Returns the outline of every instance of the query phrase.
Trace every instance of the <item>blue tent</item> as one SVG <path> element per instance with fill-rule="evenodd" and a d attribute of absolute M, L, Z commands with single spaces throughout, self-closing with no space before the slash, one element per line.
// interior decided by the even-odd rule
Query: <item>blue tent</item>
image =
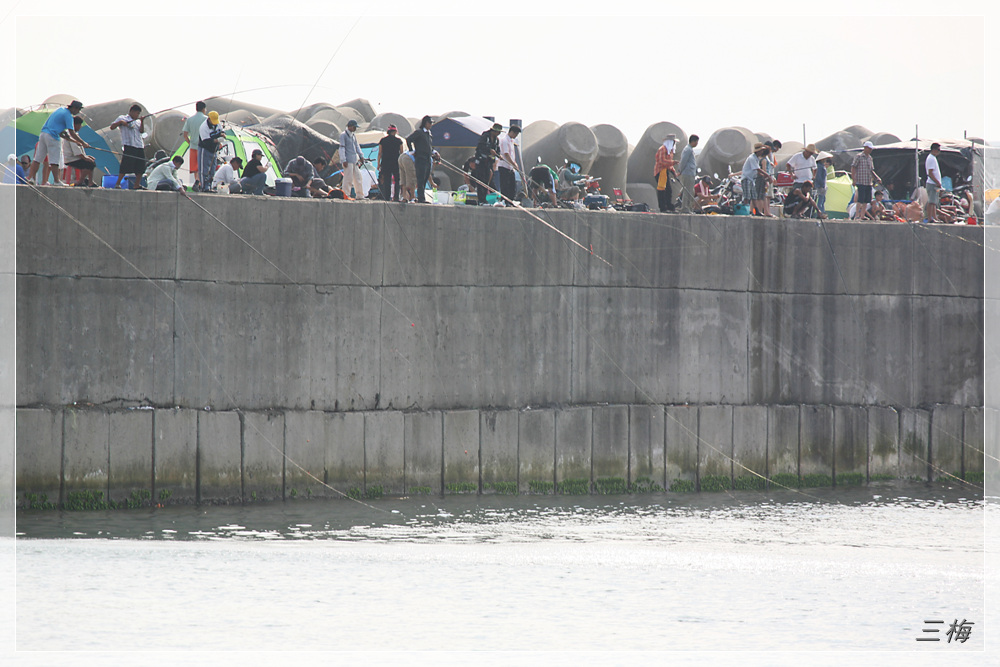
<path fill-rule="evenodd" d="M 19 157 L 26 154 L 33 157 L 35 147 L 42 126 L 53 110 L 40 110 L 26 113 L 12 121 L 0 130 L 0 144 L 3 148 L 4 156 L 12 152 Z M 119 166 L 119 159 L 110 149 L 105 140 L 85 123 L 80 132 L 80 137 L 96 150 L 87 152 L 96 159 L 96 169 L 102 169 L 109 174 L 117 174 Z"/>
<path fill-rule="evenodd" d="M 470 148 L 475 148 L 482 133 L 493 127 L 493 122 L 479 116 L 466 116 L 454 118 L 445 118 L 432 125 L 431 131 L 435 148 L 447 147 Z"/>

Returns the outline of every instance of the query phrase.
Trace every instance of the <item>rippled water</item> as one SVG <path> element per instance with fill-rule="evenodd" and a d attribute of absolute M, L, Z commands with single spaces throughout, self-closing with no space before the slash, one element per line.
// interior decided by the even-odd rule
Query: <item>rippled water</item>
<path fill-rule="evenodd" d="M 194 507 L 99 513 L 21 512 L 17 524 L 17 640 L 19 649 L 114 650 L 188 649 L 495 650 L 760 650 L 817 649 L 914 650 L 927 618 L 983 620 L 983 500 L 964 491 L 931 484 L 888 484 L 847 491 L 638 496 L 609 498 L 497 497 L 410 498 L 361 504 L 344 501 L 289 502 L 241 507 Z M 967 642 L 948 646 L 951 651 L 983 650 L 983 632 L 972 632 Z"/>

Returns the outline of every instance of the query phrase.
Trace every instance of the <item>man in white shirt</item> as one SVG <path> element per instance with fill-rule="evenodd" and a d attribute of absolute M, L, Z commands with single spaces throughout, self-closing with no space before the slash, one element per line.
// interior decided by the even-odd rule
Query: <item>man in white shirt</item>
<path fill-rule="evenodd" d="M 240 181 L 240 170 L 242 167 L 242 159 L 238 157 L 233 157 L 229 162 L 218 169 L 215 173 L 212 183 L 212 189 L 219 191 L 219 187 L 223 185 L 229 185 L 228 190 L 230 194 L 237 194 L 242 191 Z"/>
<path fill-rule="evenodd" d="M 926 218 L 927 222 L 936 222 L 936 209 L 939 202 L 940 192 L 942 186 L 941 173 L 937 158 L 940 153 L 940 144 L 935 142 L 931 146 L 931 150 L 925 161 L 926 179 L 926 188 L 928 196 L 928 200 L 926 208 Z"/>
<path fill-rule="evenodd" d="M 815 157 L 819 152 L 814 144 L 808 144 L 802 151 L 791 156 L 786 164 L 786 169 L 793 174 L 794 183 L 792 188 L 799 187 L 807 181 L 814 181 L 817 166 Z"/>
<path fill-rule="evenodd" d="M 504 203 L 511 206 L 516 193 L 516 181 L 515 174 L 518 169 L 516 158 L 516 140 L 520 133 L 521 129 L 518 125 L 512 125 L 506 133 L 500 135 L 499 142 L 499 157 L 497 164 L 499 170 L 500 190 Z"/>
<path fill-rule="evenodd" d="M 184 161 L 182 156 L 178 155 L 173 157 L 171 161 L 165 162 L 154 168 L 147 178 L 147 187 L 150 190 L 167 191 L 183 191 L 184 187 L 177 178 L 177 170 L 182 166 Z"/>
<path fill-rule="evenodd" d="M 141 176 L 145 170 L 146 164 L 144 150 L 144 141 L 142 137 L 144 130 L 144 117 L 140 117 L 143 108 L 137 104 L 133 104 L 130 108 L 128 114 L 120 116 L 110 125 L 110 129 L 120 129 L 123 148 L 123 154 L 120 164 L 117 181 L 114 187 L 119 188 L 122 180 L 126 174 L 133 174 L 132 189 L 139 189 Z"/>

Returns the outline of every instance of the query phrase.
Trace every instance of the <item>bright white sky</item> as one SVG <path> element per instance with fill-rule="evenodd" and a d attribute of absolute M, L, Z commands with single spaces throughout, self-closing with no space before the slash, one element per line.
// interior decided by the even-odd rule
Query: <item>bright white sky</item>
<path fill-rule="evenodd" d="M 196 99 L 223 94 L 288 111 L 320 100 L 337 104 L 359 97 L 370 99 L 376 109 L 416 117 L 457 109 L 507 122 L 510 118 L 616 124 L 634 144 L 649 124 L 665 119 L 705 138 L 721 126 L 740 125 L 785 140 L 802 140 L 803 123 L 810 142 L 853 124 L 910 138 L 918 124 L 921 137 L 954 138 L 988 135 L 984 110 L 986 46 L 984 17 L 920 17 L 770 16 L 765 6 L 756 17 L 728 16 L 728 1 L 698 4 L 693 8 L 710 16 L 643 16 L 637 8 L 661 7 L 660 3 L 617 2 L 615 16 L 595 16 L 579 2 L 523 4 L 543 12 L 561 6 L 571 9 L 571 16 L 507 16 L 514 3 L 494 3 L 494 17 L 470 16 L 470 3 L 439 1 L 431 11 L 458 10 L 450 15 L 411 15 L 421 5 L 383 0 L 370 13 L 363 1 L 350 3 L 351 17 L 330 15 L 342 3 L 189 1 L 101 3 L 19 0 L 0 25 L 2 43 L 17 39 L 16 84 L 0 86 L 0 107 L 36 105 L 52 94 L 70 93 L 89 105 L 132 96 L 152 111 L 176 107 L 189 114 Z M 57 16 L 67 11 L 106 11 L 120 6 L 119 15 Z M 941 3 L 917 2 L 905 5 L 913 14 L 939 9 Z M 39 40 L 64 47 L 41 49 Z"/>

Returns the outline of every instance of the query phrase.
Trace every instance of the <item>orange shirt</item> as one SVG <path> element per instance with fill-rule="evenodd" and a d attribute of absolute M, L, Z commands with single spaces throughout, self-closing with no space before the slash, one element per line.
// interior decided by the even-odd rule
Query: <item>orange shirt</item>
<path fill-rule="evenodd" d="M 667 149 L 661 144 L 655 155 L 654 172 L 654 177 L 664 170 L 672 170 L 676 163 L 676 162 L 673 158 L 673 153 L 667 151 Z"/>

